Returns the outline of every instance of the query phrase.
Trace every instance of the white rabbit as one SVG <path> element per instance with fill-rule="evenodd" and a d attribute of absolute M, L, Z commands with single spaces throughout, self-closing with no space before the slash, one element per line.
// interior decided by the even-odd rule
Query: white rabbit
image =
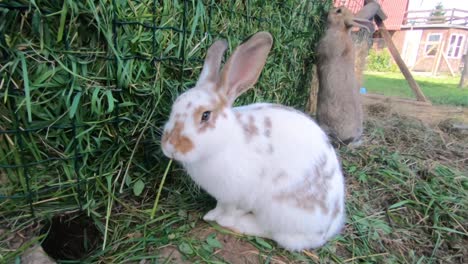
<path fill-rule="evenodd" d="M 293 109 L 280 105 L 261 103 L 232 108 L 233 101 L 255 84 L 265 63 L 273 42 L 272 36 L 266 32 L 259 32 L 238 47 L 220 72 L 220 64 L 228 43 L 221 40 L 216 41 L 208 50 L 201 76 L 195 87 L 180 95 L 174 103 L 169 121 L 165 125 L 162 141 L 162 149 L 165 155 L 180 162 L 193 180 L 217 200 L 217 206 L 203 217 L 207 221 L 214 221 L 223 226 L 244 234 L 273 239 L 282 247 L 294 251 L 321 246 L 342 230 L 345 218 L 345 191 L 344 180 L 338 158 L 325 133 L 306 115 Z"/>

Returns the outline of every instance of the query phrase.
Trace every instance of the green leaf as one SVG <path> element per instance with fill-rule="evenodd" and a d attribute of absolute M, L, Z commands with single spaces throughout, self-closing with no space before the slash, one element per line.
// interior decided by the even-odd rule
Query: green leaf
<path fill-rule="evenodd" d="M 182 242 L 179 246 L 179 250 L 183 253 L 185 254 L 192 255 L 194 252 L 192 248 L 188 243 L 184 242 Z"/>
<path fill-rule="evenodd" d="M 392 209 L 400 207 L 404 205 L 413 202 L 410 200 L 404 200 L 399 202 L 398 202 L 390 206 L 388 209 Z"/>
<path fill-rule="evenodd" d="M 212 247 L 207 244 L 203 244 L 202 247 L 203 249 L 207 251 L 207 252 L 211 254 L 213 251 L 213 247 Z"/>
<path fill-rule="evenodd" d="M 83 94 L 80 92 L 78 92 L 75 96 L 72 103 L 69 114 L 69 118 L 73 118 L 74 117 L 79 105 L 81 96 Z"/>
<path fill-rule="evenodd" d="M 65 0 L 63 3 L 63 7 L 61 12 L 60 23 L 59 28 L 57 34 L 57 43 L 61 41 L 62 40 L 65 27 L 66 17 L 67 17 L 68 9 L 67 3 Z"/>
<path fill-rule="evenodd" d="M 133 189 L 134 195 L 137 196 L 141 195 L 142 192 L 145 186 L 144 182 L 141 180 L 139 180 L 134 184 Z"/>
<path fill-rule="evenodd" d="M 125 182 L 126 186 L 130 186 L 132 182 L 132 177 L 131 176 L 127 174 L 125 178 Z"/>
<path fill-rule="evenodd" d="M 26 60 L 23 53 L 19 53 L 20 61 L 21 59 L 22 70 L 24 85 L 25 96 L 27 113 L 28 117 L 28 122 L 32 122 L 31 103 L 30 89 L 29 82 L 29 78 L 27 69 L 27 65 Z"/>
<path fill-rule="evenodd" d="M 368 178 L 366 173 L 362 172 L 360 174 L 359 172 L 358 179 L 360 182 L 367 182 L 367 180 Z"/>
<path fill-rule="evenodd" d="M 108 89 L 105 93 L 107 98 L 108 103 L 108 107 L 107 112 L 108 113 L 112 112 L 114 108 L 114 99 L 111 91 L 109 90 Z"/>
<path fill-rule="evenodd" d="M 349 173 L 352 173 L 356 171 L 357 169 L 357 167 L 355 166 L 351 166 L 348 170 Z"/>
<path fill-rule="evenodd" d="M 207 237 L 206 241 L 208 245 L 214 248 L 222 248 L 222 244 L 217 240 L 216 235 L 217 234 L 213 233 L 211 234 Z"/>
<path fill-rule="evenodd" d="M 138 105 L 137 103 L 129 102 L 122 102 L 124 103 L 121 103 L 120 102 L 119 107 L 123 107 L 132 106 Z"/>
<path fill-rule="evenodd" d="M 97 114 L 100 114 L 100 102 L 98 97 L 100 89 L 96 87 L 93 91 L 91 99 L 91 111 Z"/>
<path fill-rule="evenodd" d="M 270 250 L 274 248 L 267 242 L 263 239 L 258 237 L 255 238 L 256 243 L 263 247 L 264 248 L 268 249 L 269 250 Z"/>
<path fill-rule="evenodd" d="M 34 86 L 44 86 L 44 83 L 56 73 L 55 68 L 53 68 L 49 70 L 44 70 L 41 75 L 40 74 L 37 78 L 36 76 L 35 79 L 33 83 Z"/>
<path fill-rule="evenodd" d="M 40 12 L 34 12 L 32 19 L 32 23 L 31 24 L 33 31 L 33 33 L 37 36 L 41 35 L 40 34 L 40 30 L 41 16 Z"/>

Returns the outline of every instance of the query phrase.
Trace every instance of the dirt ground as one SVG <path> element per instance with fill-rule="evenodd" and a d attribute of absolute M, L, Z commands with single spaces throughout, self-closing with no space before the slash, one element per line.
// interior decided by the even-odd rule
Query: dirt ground
<path fill-rule="evenodd" d="M 430 127 L 437 128 L 443 122 L 449 119 L 454 120 L 458 123 L 463 124 L 468 124 L 468 108 L 449 106 L 441 106 L 420 102 L 413 100 L 371 94 L 363 95 L 363 106 L 365 111 L 365 115 L 372 115 L 374 111 L 391 111 L 385 114 L 394 114 L 418 119 Z M 216 232 L 216 236 L 223 246 L 223 248 L 216 251 L 214 255 L 231 263 L 261 263 L 266 260 L 266 256 L 264 256 L 251 244 L 232 235 L 223 234 Z M 159 252 L 162 260 L 169 260 L 173 263 L 189 263 L 183 260 L 182 254 L 173 246 L 162 248 Z M 213 228 L 206 225 L 202 225 L 194 230 L 191 235 L 198 239 L 204 240 L 209 234 L 215 232 Z M 288 260 L 281 257 L 273 257 L 270 263 L 288 263 Z M 313 252 L 307 251 L 302 253 L 313 259 L 319 258 Z"/>
<path fill-rule="evenodd" d="M 368 94 L 363 96 L 363 105 L 367 116 L 370 112 L 382 110 L 386 112 L 396 113 L 401 116 L 415 117 L 431 127 L 436 127 L 448 119 L 453 119 L 464 125 L 468 124 L 468 108 L 448 106 L 435 106 L 427 103 L 423 103 L 412 100 L 381 96 L 379 95 Z M 267 260 L 271 263 L 277 263 L 279 264 L 288 263 L 288 260 L 280 256 L 267 256 L 262 254 L 257 248 L 247 241 L 235 235 L 222 233 L 205 223 L 195 228 L 189 235 L 189 236 L 199 240 L 205 240 L 210 234 L 215 233 L 217 240 L 221 243 L 222 247 L 215 251 L 212 255 L 231 263 L 263 263 Z M 186 260 L 176 246 L 171 245 L 157 249 L 161 261 L 169 261 L 169 263 L 185 264 L 190 262 Z M 34 251 L 24 254 L 23 259 L 25 263 L 55 263 L 49 260 L 42 251 L 38 252 Z M 313 259 L 319 259 L 313 252 L 306 251 L 302 253 Z M 38 262 L 38 255 L 43 255 L 45 262 Z M 145 264 L 151 262 L 143 260 L 138 264 Z M 30 260 L 32 255 L 36 260 L 36 262 Z"/>
<path fill-rule="evenodd" d="M 468 124 L 468 108 L 454 106 L 436 105 L 432 105 L 429 103 L 420 102 L 413 100 L 394 97 L 389 97 L 373 94 L 367 94 L 362 96 L 364 108 L 372 105 L 379 104 L 402 116 L 412 117 L 418 119 L 432 127 L 436 127 L 442 122 L 448 119 L 454 119 L 461 123 Z"/>

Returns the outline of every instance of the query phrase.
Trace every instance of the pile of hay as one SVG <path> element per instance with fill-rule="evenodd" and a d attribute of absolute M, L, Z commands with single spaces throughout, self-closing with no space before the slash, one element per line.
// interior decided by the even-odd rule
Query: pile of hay
<path fill-rule="evenodd" d="M 0 227 L 19 232 L 37 220 L 46 219 L 60 213 L 81 210 L 93 217 L 105 237 L 109 231 L 109 220 L 115 213 L 114 203 L 120 199 L 153 200 L 167 162 L 160 150 L 161 125 L 167 119 L 172 103 L 179 94 L 194 84 L 200 72 L 207 48 L 218 38 L 225 38 L 229 43 L 228 55 L 243 40 L 257 31 L 266 30 L 274 36 L 274 46 L 256 88 L 239 99 L 239 104 L 256 101 L 279 102 L 300 108 L 306 105 L 311 63 L 314 57 L 313 48 L 324 28 L 323 18 L 330 5 L 330 1 L 240 1 L 171 1 L 167 0 L 117 1 L 52 1 L 0 0 L 0 124 Z M 6 235 L 0 234 L 0 255 L 3 255 L 3 242 Z M 7 259 L 15 254 L 7 251 Z"/>

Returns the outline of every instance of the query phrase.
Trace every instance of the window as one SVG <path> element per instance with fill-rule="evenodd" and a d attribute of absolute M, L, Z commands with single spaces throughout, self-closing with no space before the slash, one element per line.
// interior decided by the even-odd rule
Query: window
<path fill-rule="evenodd" d="M 428 34 L 425 46 L 424 51 L 425 56 L 434 56 L 437 54 L 442 34 L 438 33 L 431 33 L 429 34 Z"/>
<path fill-rule="evenodd" d="M 457 58 L 461 57 L 463 51 L 462 48 L 464 41 L 464 36 L 460 34 L 453 34 L 450 36 L 449 43 L 447 50 L 447 56 L 450 58 Z"/>

